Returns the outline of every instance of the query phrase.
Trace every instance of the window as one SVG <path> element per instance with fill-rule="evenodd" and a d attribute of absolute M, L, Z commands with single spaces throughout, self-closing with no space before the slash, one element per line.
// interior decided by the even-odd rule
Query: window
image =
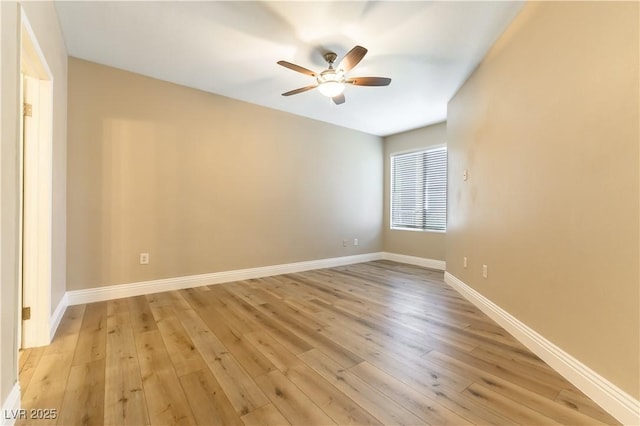
<path fill-rule="evenodd" d="M 434 231 L 446 231 L 447 179 L 447 152 L 446 147 L 434 149 L 391 155 L 391 229 L 410 229 Z"/>

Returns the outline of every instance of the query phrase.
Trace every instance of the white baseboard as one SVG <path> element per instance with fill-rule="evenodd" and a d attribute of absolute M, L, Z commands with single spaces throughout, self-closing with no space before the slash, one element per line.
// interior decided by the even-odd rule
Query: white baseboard
<path fill-rule="evenodd" d="M 382 252 L 382 259 L 388 260 L 419 266 L 442 271 L 446 270 L 446 262 L 441 260 L 436 260 L 432 259 L 399 254 L 387 252 Z"/>
<path fill-rule="evenodd" d="M 0 425 L 5 426 L 10 426 L 14 425 L 16 421 L 20 418 L 21 414 L 20 406 L 20 395 L 21 395 L 19 382 L 16 382 L 11 390 L 9 394 L 3 403 L 0 412 Z"/>
<path fill-rule="evenodd" d="M 517 339 L 559 373 L 619 421 L 627 425 L 640 425 L 640 402 L 588 367 L 504 310 L 450 273 L 445 272 L 445 282 L 455 289 L 472 303 L 509 332 Z"/>
<path fill-rule="evenodd" d="M 67 291 L 65 296 L 68 305 L 75 305 L 135 296 L 207 285 L 217 284 L 263 277 L 339 266 L 383 259 L 383 254 L 378 252 L 366 254 L 316 260 L 294 263 L 269 266 L 188 276 L 109 286 L 78 290 Z"/>
<path fill-rule="evenodd" d="M 68 305 L 68 295 L 69 294 L 65 293 L 58 304 L 55 310 L 52 314 L 49 320 L 50 330 L 50 341 L 52 341 Z"/>

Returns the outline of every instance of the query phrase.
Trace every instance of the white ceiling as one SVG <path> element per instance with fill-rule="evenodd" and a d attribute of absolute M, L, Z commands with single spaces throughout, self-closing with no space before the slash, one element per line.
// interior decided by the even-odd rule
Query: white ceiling
<path fill-rule="evenodd" d="M 242 1 L 86 2 L 57 1 L 56 5 L 69 55 L 202 90 L 381 136 L 392 134 L 442 121 L 446 118 L 447 103 L 522 7 L 522 1 L 470 2 L 385 1 L 253 2 Z M 276 65 L 277 60 L 286 60 L 318 72 L 327 67 L 320 53 L 324 48 L 335 51 L 339 61 L 344 54 L 357 44 L 370 50 L 362 61 L 348 76 L 377 76 L 393 78 L 389 87 L 363 87 L 349 86 L 345 89 L 346 103 L 338 106 L 315 90 L 284 98 L 280 93 L 315 83 L 313 78 Z"/>

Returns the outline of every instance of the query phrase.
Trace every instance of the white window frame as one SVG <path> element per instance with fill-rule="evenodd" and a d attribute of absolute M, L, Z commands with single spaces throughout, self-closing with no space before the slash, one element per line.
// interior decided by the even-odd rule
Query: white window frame
<path fill-rule="evenodd" d="M 446 233 L 447 224 L 446 223 L 446 209 L 445 212 L 445 224 L 444 229 L 431 229 L 424 227 L 418 227 L 396 226 L 393 225 L 393 219 L 394 193 L 393 189 L 394 185 L 394 157 L 404 155 L 424 153 L 432 151 L 443 150 L 448 153 L 446 144 L 439 144 L 410 150 L 394 152 L 389 155 L 389 217 L 389 226 L 391 230 L 410 231 L 425 232 Z M 448 202 L 446 198 L 448 194 L 445 193 L 445 210 L 448 206 Z M 446 179 L 448 180 L 448 172 L 445 172 Z"/>

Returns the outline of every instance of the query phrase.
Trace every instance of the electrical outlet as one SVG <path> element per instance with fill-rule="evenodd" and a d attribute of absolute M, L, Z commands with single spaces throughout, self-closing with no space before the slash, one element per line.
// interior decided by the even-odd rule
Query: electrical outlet
<path fill-rule="evenodd" d="M 353 243 L 354 246 L 358 246 L 359 244 L 358 238 L 354 238 Z"/>
<path fill-rule="evenodd" d="M 467 268 L 468 265 L 468 261 L 466 256 L 464 257 L 463 258 L 463 267 L 466 268 Z"/>
<path fill-rule="evenodd" d="M 488 267 L 485 263 L 485 265 L 483 265 L 482 273 L 483 277 L 484 278 L 488 278 Z"/>
<path fill-rule="evenodd" d="M 149 253 L 140 253 L 139 262 L 142 265 L 149 264 Z"/>

